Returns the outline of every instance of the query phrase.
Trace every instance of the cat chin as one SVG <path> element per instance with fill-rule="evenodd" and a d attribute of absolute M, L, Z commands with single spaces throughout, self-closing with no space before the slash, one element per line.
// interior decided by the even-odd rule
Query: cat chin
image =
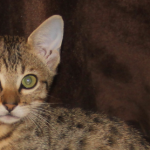
<path fill-rule="evenodd" d="M 6 124 L 10 124 L 18 122 L 20 119 L 21 118 L 14 116 L 10 115 L 6 115 L 4 116 L 0 116 L 0 122 Z"/>

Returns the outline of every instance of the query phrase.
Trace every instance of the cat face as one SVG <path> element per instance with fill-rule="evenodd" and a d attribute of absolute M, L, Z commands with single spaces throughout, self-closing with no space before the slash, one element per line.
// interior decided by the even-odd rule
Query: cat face
<path fill-rule="evenodd" d="M 30 119 L 31 114 L 33 116 L 37 114 L 37 107 L 39 107 L 43 104 L 45 100 L 54 75 L 55 75 L 56 69 L 60 61 L 60 48 L 63 36 L 63 19 L 59 16 L 55 15 L 48 19 L 41 25 L 31 34 L 26 42 L 23 38 L 17 37 L 6 36 L 0 38 L 0 123 L 11 124 L 27 118 Z"/>

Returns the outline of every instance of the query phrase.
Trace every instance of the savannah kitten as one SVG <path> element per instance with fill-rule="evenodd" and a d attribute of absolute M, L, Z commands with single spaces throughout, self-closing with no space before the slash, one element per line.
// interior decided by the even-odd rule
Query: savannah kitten
<path fill-rule="evenodd" d="M 31 34 L 26 42 L 22 37 L 14 37 L 8 36 L 0 37 L 0 150 L 143 150 L 150 149 L 149 145 L 146 142 L 134 129 L 130 128 L 123 122 L 115 118 L 108 118 L 107 116 L 90 112 L 85 112 L 80 109 L 52 108 L 46 102 L 46 97 L 56 71 L 57 66 L 60 61 L 60 51 L 63 35 L 63 19 L 59 16 L 55 15 L 48 19 Z"/>

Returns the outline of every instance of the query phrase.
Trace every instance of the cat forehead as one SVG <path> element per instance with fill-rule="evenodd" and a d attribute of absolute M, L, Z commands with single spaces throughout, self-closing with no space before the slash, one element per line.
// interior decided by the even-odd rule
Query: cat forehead
<path fill-rule="evenodd" d="M 28 67 L 30 68 L 34 68 L 34 69 L 41 66 L 41 63 L 39 63 L 40 60 L 34 55 L 29 51 L 31 51 L 31 47 L 29 47 L 26 43 L 26 42 L 25 38 L 17 36 L 1 36 L 0 39 L 0 68 L 6 68 L 7 71 L 11 70 L 12 71 L 16 71 L 18 66 L 22 66 L 22 68 L 23 70 Z"/>
<path fill-rule="evenodd" d="M 3 55 L 7 55 L 8 54 L 10 56 L 16 55 L 18 54 L 19 55 L 23 50 L 26 46 L 24 45 L 26 45 L 25 42 L 26 44 L 25 40 L 26 42 L 25 38 L 17 36 L 0 36 L 0 48 L 1 58 Z"/>
<path fill-rule="evenodd" d="M 23 37 L 17 36 L 6 35 L 4 36 L 0 36 L 0 41 L 2 41 L 6 44 L 11 46 L 11 44 L 14 45 L 12 44 L 18 45 L 16 44 L 20 44 L 26 41 L 27 40 Z"/>
<path fill-rule="evenodd" d="M 20 61 L 22 60 L 23 51 L 25 48 L 25 39 L 17 36 L 1 36 L 0 39 L 0 59 L 4 61 L 5 64 L 6 60 L 9 64 L 10 65 L 14 65 Z"/>

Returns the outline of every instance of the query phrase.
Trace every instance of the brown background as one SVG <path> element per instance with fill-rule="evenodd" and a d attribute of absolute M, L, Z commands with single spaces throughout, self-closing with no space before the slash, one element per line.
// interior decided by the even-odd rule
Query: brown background
<path fill-rule="evenodd" d="M 119 117 L 138 128 L 143 132 L 145 136 L 149 137 L 150 131 L 150 50 L 150 0 L 90 0 L 0 0 L 0 34 L 3 35 L 7 34 L 24 36 L 28 37 L 33 30 L 48 17 L 55 14 L 61 14 L 65 23 L 65 29 L 63 45 L 62 44 L 61 64 L 58 70 L 58 74 L 55 79 L 50 94 L 50 103 L 57 103 L 69 107 L 81 107 L 85 109 L 103 112 L 113 116 Z"/>

